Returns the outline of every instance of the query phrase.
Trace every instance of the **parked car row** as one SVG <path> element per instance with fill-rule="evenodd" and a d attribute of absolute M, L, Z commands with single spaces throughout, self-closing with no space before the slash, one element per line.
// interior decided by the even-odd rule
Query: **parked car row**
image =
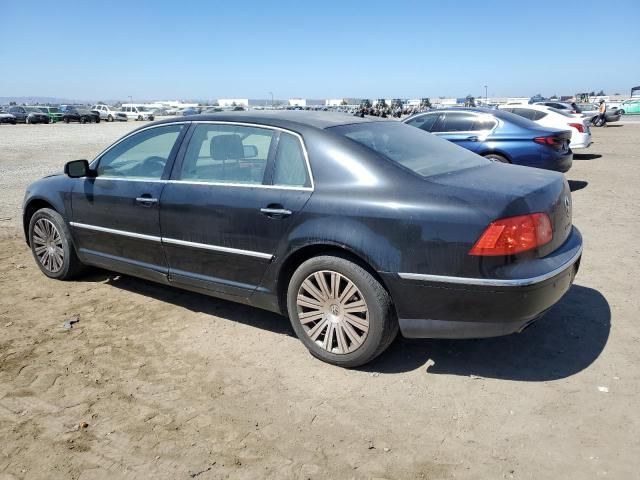
<path fill-rule="evenodd" d="M 130 119 L 140 121 L 146 120 L 153 121 L 157 114 L 143 107 L 133 106 L 125 106 L 120 109 L 102 104 L 97 104 L 90 107 L 79 105 L 64 105 L 60 107 L 42 106 L 10 106 L 4 110 L 0 107 L 0 123 L 16 124 L 21 123 L 31 124 L 44 123 L 55 123 L 59 121 L 66 123 L 74 122 L 85 123 L 98 123 L 102 120 L 109 122 L 116 121 L 126 121 Z"/>

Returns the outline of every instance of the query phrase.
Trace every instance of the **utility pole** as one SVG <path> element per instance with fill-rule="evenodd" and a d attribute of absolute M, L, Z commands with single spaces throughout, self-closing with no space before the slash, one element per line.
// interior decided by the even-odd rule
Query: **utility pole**
<path fill-rule="evenodd" d="M 269 92 L 269 93 L 271 97 L 271 106 L 273 109 L 274 103 L 274 97 L 273 92 Z"/>
<path fill-rule="evenodd" d="M 486 85 L 484 85 L 485 91 L 485 107 L 488 103 L 488 86 Z"/>

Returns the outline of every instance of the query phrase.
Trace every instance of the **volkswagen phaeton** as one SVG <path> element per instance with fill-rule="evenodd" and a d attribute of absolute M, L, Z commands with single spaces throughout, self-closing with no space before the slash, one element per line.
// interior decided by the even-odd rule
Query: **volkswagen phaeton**
<path fill-rule="evenodd" d="M 569 290 L 578 269 L 582 251 L 582 236 L 572 224 L 571 195 L 567 182 L 561 173 L 493 162 L 420 129 L 395 121 L 361 118 L 336 113 L 288 112 L 231 112 L 170 119 L 143 126 L 118 140 L 91 161 L 77 160 L 67 163 L 63 171 L 30 184 L 24 200 L 24 232 L 38 266 L 48 278 L 70 280 L 86 266 L 94 266 L 277 312 L 289 318 L 297 336 L 314 356 L 345 368 L 363 365 L 385 350 L 399 331 L 411 338 L 479 338 L 520 332 L 547 311 Z"/>

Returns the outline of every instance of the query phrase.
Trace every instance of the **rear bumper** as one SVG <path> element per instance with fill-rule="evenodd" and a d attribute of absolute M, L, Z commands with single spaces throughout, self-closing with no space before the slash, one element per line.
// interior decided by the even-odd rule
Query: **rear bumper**
<path fill-rule="evenodd" d="M 478 338 L 505 335 L 523 330 L 560 300 L 569 289 L 578 271 L 582 253 L 582 237 L 575 227 L 564 245 L 555 252 L 544 258 L 505 267 L 500 278 L 465 278 L 406 273 L 382 275 L 391 292 L 397 311 L 402 335 L 409 338 Z"/>

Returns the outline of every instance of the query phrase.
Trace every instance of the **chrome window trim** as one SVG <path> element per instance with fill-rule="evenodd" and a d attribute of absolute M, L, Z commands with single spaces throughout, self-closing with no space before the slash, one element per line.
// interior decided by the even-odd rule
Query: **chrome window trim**
<path fill-rule="evenodd" d="M 225 247 L 199 243 L 163 237 L 161 242 L 169 244 L 184 246 L 215 251 L 255 257 L 269 260 L 273 259 L 273 255 L 261 252 Z"/>
<path fill-rule="evenodd" d="M 422 112 L 414 115 L 409 118 L 402 120 L 402 122 L 408 125 L 408 121 L 417 118 L 428 115 L 445 114 L 445 119 L 447 113 L 466 113 L 475 116 L 489 115 L 493 117 L 490 119 L 494 122 L 494 126 L 490 129 L 462 131 L 451 131 L 429 132 L 434 135 L 459 134 L 466 134 L 491 133 L 501 125 L 501 120 L 490 113 L 469 111 L 463 110 L 457 111 L 454 109 L 437 109 L 433 111 Z"/>
<path fill-rule="evenodd" d="M 273 255 L 266 253 L 213 245 L 155 236 L 97 226 L 93 225 L 76 222 L 69 222 L 72 227 L 135 238 L 145 240 L 203 249 L 226 253 L 242 255 L 265 259 L 272 260 Z"/>
<path fill-rule="evenodd" d="M 142 234 L 126 231 L 114 229 L 103 227 L 87 224 L 76 222 L 69 222 L 72 227 L 101 232 L 124 236 L 157 242 L 161 242 L 161 237 L 149 235 Z"/>
<path fill-rule="evenodd" d="M 133 131 L 120 139 L 97 155 L 91 163 L 90 168 L 94 169 L 94 164 L 105 154 L 117 145 L 133 135 L 149 129 L 178 124 L 211 124 L 234 125 L 262 128 L 279 131 L 291 134 L 297 137 L 303 152 L 311 186 L 309 187 L 302 187 L 258 184 L 229 183 L 221 182 L 199 182 L 188 180 L 178 180 L 171 179 L 167 180 L 157 179 L 127 178 L 99 176 L 93 178 L 93 180 L 107 180 L 148 182 L 159 183 L 180 183 L 192 185 L 202 185 L 253 188 L 260 188 L 305 191 L 314 191 L 315 187 L 315 183 L 305 142 L 303 138 L 299 133 L 283 128 L 274 126 L 244 122 L 201 120 L 190 120 L 188 121 L 179 121 L 147 126 Z"/>
<path fill-rule="evenodd" d="M 406 273 L 397 273 L 401 278 L 407 280 L 420 281 L 439 282 L 455 284 L 486 286 L 513 287 L 521 287 L 533 285 L 543 282 L 563 272 L 575 264 L 582 254 L 583 247 L 581 245 L 579 249 L 567 262 L 551 271 L 541 275 L 529 278 L 521 279 L 488 279 L 446 276 L 426 274 Z"/>

